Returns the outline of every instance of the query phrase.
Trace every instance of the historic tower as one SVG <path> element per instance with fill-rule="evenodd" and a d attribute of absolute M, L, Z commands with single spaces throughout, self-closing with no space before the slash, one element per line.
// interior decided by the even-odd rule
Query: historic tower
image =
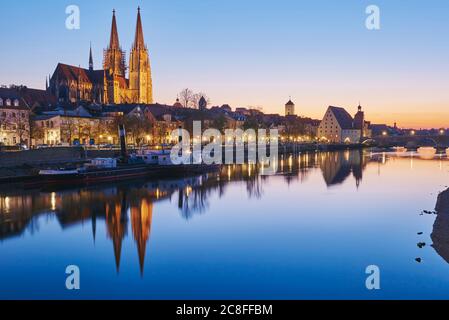
<path fill-rule="evenodd" d="M 140 6 L 138 9 L 135 37 L 133 45 L 131 49 L 129 65 L 130 70 L 129 75 L 129 89 L 132 101 L 136 103 L 150 104 L 153 103 L 152 81 L 151 74 L 150 61 L 147 47 L 145 46 L 140 13 Z"/>
<path fill-rule="evenodd" d="M 104 97 L 105 103 L 122 103 L 126 102 L 126 85 L 125 74 L 126 72 L 125 55 L 120 46 L 115 15 L 115 10 L 113 10 L 113 15 L 111 29 L 110 42 L 108 47 L 104 52 L 104 59 L 103 63 L 104 71 L 104 82 L 105 92 Z"/>
<path fill-rule="evenodd" d="M 285 105 L 285 116 L 290 116 L 295 115 L 295 105 L 290 99 Z"/>
<path fill-rule="evenodd" d="M 104 69 L 111 75 L 121 76 L 124 77 L 126 68 L 125 63 L 125 55 L 120 46 L 118 34 L 115 14 L 115 10 L 113 10 L 113 14 L 111 30 L 110 41 L 108 48 L 104 52 Z"/>

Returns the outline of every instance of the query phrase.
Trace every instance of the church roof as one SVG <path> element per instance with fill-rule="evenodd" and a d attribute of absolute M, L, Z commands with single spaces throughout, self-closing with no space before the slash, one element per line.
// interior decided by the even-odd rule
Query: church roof
<path fill-rule="evenodd" d="M 286 104 L 286 106 L 294 106 L 295 105 L 290 99 Z"/>
<path fill-rule="evenodd" d="M 104 75 L 104 70 L 97 70 L 91 71 L 87 69 L 61 63 L 58 63 L 53 78 L 56 74 L 60 78 L 66 79 L 70 81 L 90 82 L 94 84 L 99 84 L 103 83 Z"/>

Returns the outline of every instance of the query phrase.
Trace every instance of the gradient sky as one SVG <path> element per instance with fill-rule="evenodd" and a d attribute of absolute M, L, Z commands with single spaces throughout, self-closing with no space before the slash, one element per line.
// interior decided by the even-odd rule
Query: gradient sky
<path fill-rule="evenodd" d="M 44 88 L 46 75 L 52 73 L 59 62 L 87 67 L 89 44 L 92 40 L 95 68 L 101 68 L 102 50 L 107 46 L 110 30 L 112 8 L 116 9 L 120 41 L 123 49 L 129 52 L 134 34 L 137 5 L 141 6 L 145 39 L 149 48 L 152 65 L 155 101 L 162 103 L 173 103 L 178 92 L 186 87 L 207 93 L 213 104 L 221 105 L 262 107 L 265 112 L 283 113 L 285 103 L 291 95 L 299 115 L 321 118 L 328 105 L 344 106 L 353 114 L 359 101 L 364 107 L 367 118 L 373 122 L 393 124 L 396 120 L 401 127 L 449 127 L 449 2 L 445 0 L 369 0 L 315 0 L 311 1 L 289 0 L 156 0 L 134 1 L 130 0 L 10 1 L 0 2 L 0 24 L 2 48 L 0 52 L 0 84 L 24 84 L 30 87 Z M 372 3 L 381 8 L 381 31 L 370 31 L 365 28 L 365 8 Z M 65 26 L 65 7 L 72 4 L 79 5 L 81 12 L 81 30 L 67 30 Z"/>

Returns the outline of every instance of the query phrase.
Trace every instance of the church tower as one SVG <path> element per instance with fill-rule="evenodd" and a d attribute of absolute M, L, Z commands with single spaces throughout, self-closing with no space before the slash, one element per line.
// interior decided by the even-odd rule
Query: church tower
<path fill-rule="evenodd" d="M 148 50 L 145 45 L 140 12 L 140 6 L 138 9 L 135 37 L 133 45 L 131 49 L 130 57 L 129 89 L 131 97 L 131 100 L 136 103 L 151 104 L 153 103 L 152 81 L 150 62 Z"/>
<path fill-rule="evenodd" d="M 285 105 L 285 116 L 291 116 L 295 115 L 295 105 L 292 101 L 291 98 Z"/>
<path fill-rule="evenodd" d="M 118 104 L 126 102 L 126 95 L 127 85 L 125 77 L 126 70 L 125 59 L 125 54 L 120 47 L 115 14 L 115 10 L 113 10 L 113 15 L 111 28 L 110 43 L 106 50 L 104 50 L 104 58 L 103 62 L 104 72 L 104 101 L 108 104 Z"/>
<path fill-rule="evenodd" d="M 114 75 L 124 77 L 126 68 L 125 65 L 125 55 L 120 46 L 118 34 L 116 21 L 115 10 L 113 10 L 113 14 L 111 30 L 110 41 L 108 48 L 104 52 L 104 68 L 110 75 Z"/>
<path fill-rule="evenodd" d="M 93 71 L 94 69 L 93 59 L 92 52 L 92 47 L 90 44 L 89 59 L 89 71 Z"/>

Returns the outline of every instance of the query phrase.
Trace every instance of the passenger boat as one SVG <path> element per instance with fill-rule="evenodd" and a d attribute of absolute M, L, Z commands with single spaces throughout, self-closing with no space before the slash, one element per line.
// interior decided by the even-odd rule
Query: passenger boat
<path fill-rule="evenodd" d="M 43 170 L 39 171 L 38 179 L 27 182 L 27 186 L 31 187 L 43 185 L 89 184 L 114 181 L 120 181 L 139 178 L 152 178 L 181 177 L 189 175 L 194 175 L 217 170 L 221 166 L 217 165 L 193 164 L 177 165 L 165 163 L 159 164 L 148 164 L 135 159 L 125 164 L 118 163 L 116 159 L 102 158 L 93 159 L 82 167 L 77 169 Z"/>

